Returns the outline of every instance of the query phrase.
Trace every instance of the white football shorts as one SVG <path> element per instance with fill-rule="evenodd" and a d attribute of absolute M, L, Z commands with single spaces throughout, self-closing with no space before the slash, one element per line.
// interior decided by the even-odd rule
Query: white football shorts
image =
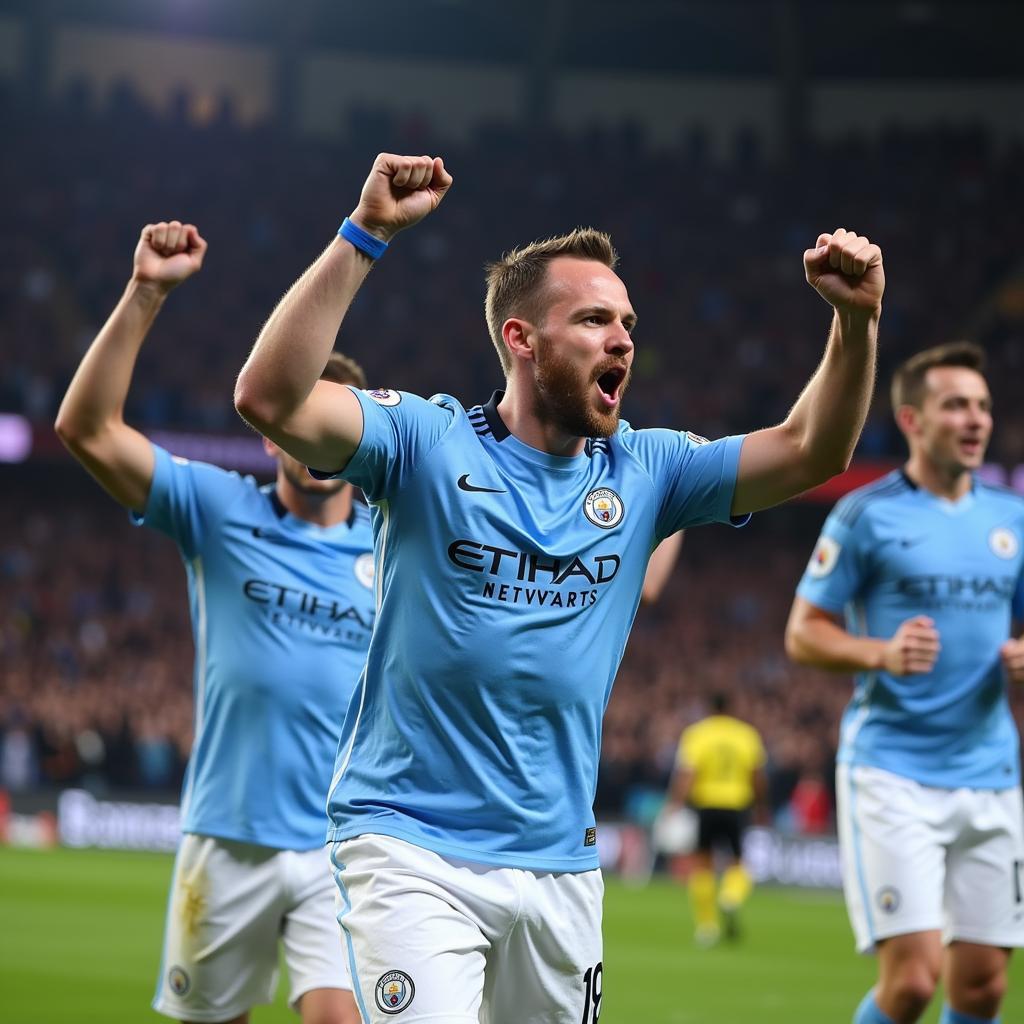
<path fill-rule="evenodd" d="M 278 940 L 283 944 L 290 981 L 289 1002 L 294 1006 L 303 993 L 320 988 L 351 989 L 346 956 L 336 916 L 335 892 L 327 850 L 286 851 L 205 836 L 185 834 L 178 849 L 170 892 L 161 969 L 153 1008 L 179 1021 L 218 1022 L 230 1020 L 253 1006 L 272 1002 L 278 979 Z"/>
<path fill-rule="evenodd" d="M 439 1024 L 594 1024 L 599 1020 L 603 978 L 601 922 L 603 883 L 599 869 L 578 873 L 549 873 L 497 867 L 448 858 L 392 837 L 368 834 L 333 844 L 331 855 L 342 902 L 338 917 L 347 938 L 355 996 L 365 1024 L 432 1022 Z"/>
<path fill-rule="evenodd" d="M 872 952 L 878 940 L 905 934 L 939 929 L 945 943 L 957 940 L 1001 947 L 1024 947 L 1024 804 L 1020 787 L 1004 790 L 943 789 L 925 786 L 913 780 L 877 768 L 840 764 L 837 768 L 837 813 L 845 897 L 859 952 Z"/>

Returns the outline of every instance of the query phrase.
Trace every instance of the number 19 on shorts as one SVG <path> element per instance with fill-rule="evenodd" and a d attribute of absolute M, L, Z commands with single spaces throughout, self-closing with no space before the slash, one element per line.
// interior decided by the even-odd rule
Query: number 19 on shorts
<path fill-rule="evenodd" d="M 595 1024 L 599 1021 L 602 992 L 602 984 L 603 962 L 598 962 L 595 966 L 586 970 L 583 977 L 585 989 L 584 1004 L 581 1024 Z"/>

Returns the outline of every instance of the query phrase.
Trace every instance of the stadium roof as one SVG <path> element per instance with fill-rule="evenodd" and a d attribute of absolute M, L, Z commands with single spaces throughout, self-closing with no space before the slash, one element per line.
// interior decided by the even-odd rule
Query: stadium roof
<path fill-rule="evenodd" d="M 861 78 L 865 77 L 969 79 L 1024 78 L 1019 42 L 1024 34 L 1024 5 L 1017 0 L 818 0 L 515 0 L 239 0 L 7 0 L 0 0 L 0 12 L 33 18 L 270 43 L 289 39 L 302 48 L 327 48 L 388 55 L 520 65 L 542 61 L 552 67 L 608 69 L 708 75 L 761 76 L 779 72 L 783 54 L 811 77 Z"/>

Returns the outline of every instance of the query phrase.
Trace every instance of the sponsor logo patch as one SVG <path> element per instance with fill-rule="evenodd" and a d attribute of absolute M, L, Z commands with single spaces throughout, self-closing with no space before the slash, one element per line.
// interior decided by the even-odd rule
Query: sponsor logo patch
<path fill-rule="evenodd" d="M 837 563 L 841 547 L 836 541 L 829 537 L 821 536 L 818 541 L 808 564 L 809 575 L 815 578 L 821 578 L 827 576 L 834 568 Z"/>
<path fill-rule="evenodd" d="M 355 561 L 353 569 L 356 579 L 365 587 L 369 589 L 373 589 L 375 574 L 374 557 L 372 553 L 367 552 L 357 557 Z"/>
<path fill-rule="evenodd" d="M 584 847 L 592 847 L 596 845 L 597 839 L 597 831 L 596 827 L 588 827 L 585 831 Z"/>
<path fill-rule="evenodd" d="M 591 523 L 602 528 L 609 529 L 618 525 L 622 520 L 624 513 L 624 506 L 622 501 L 615 491 L 608 488 L 598 488 L 587 494 L 584 503 L 584 513 Z"/>
<path fill-rule="evenodd" d="M 691 431 L 687 431 L 686 435 L 693 443 L 700 445 L 710 443 L 708 438 Z"/>
<path fill-rule="evenodd" d="M 397 406 L 401 401 L 401 394 L 397 391 L 384 388 L 375 388 L 364 391 L 368 396 L 380 405 L 388 407 Z"/>
<path fill-rule="evenodd" d="M 406 1009 L 412 1003 L 415 993 L 415 986 L 410 976 L 402 971 L 394 970 L 386 973 L 377 982 L 375 988 L 375 999 L 377 1007 L 384 1013 L 390 1015 L 398 1014 Z"/>
<path fill-rule="evenodd" d="M 183 996 L 187 994 L 191 986 L 191 981 L 187 972 L 181 966 L 175 965 L 168 970 L 168 984 L 173 993 L 178 996 Z"/>
<path fill-rule="evenodd" d="M 1003 559 L 1009 560 L 1017 555 L 1019 548 L 1018 540 L 1015 534 L 1007 528 L 1000 527 L 992 530 L 989 536 L 989 545 L 994 554 Z"/>

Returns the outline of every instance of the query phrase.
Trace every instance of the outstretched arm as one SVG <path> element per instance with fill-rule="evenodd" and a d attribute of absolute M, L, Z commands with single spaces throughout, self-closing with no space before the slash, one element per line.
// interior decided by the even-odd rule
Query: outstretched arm
<path fill-rule="evenodd" d="M 687 804 L 695 779 L 695 772 L 691 766 L 679 764 L 670 781 L 668 799 L 674 803 L 681 806 Z"/>
<path fill-rule="evenodd" d="M 643 582 L 641 598 L 643 604 L 653 604 L 658 600 L 671 574 L 681 548 L 685 531 L 677 531 L 663 540 L 651 554 Z"/>
<path fill-rule="evenodd" d="M 173 221 L 147 225 L 143 230 L 135 252 L 133 274 L 124 294 L 84 356 L 63 399 L 54 428 L 66 447 L 116 500 L 130 509 L 143 510 L 148 497 L 154 469 L 152 446 L 146 437 L 124 422 L 123 412 L 136 360 L 146 336 L 170 291 L 200 269 L 207 247 L 194 225 Z"/>
<path fill-rule="evenodd" d="M 875 373 L 877 331 L 885 282 L 881 251 L 865 237 L 841 229 L 818 236 L 817 247 L 804 253 L 805 278 L 835 310 L 824 359 L 782 424 L 749 434 L 743 443 L 731 513 L 738 515 L 778 504 L 847 469 L 869 408 Z"/>
<path fill-rule="evenodd" d="M 373 262 L 363 249 L 339 236 L 335 238 L 284 296 L 262 330 L 235 386 L 235 405 L 242 418 L 297 459 L 316 469 L 341 470 L 359 445 L 362 433 L 362 410 L 352 392 L 319 381 L 344 317 Z M 440 158 L 378 155 L 350 220 L 378 240 L 388 242 L 396 233 L 417 223 L 438 206 L 453 181 Z"/>
<path fill-rule="evenodd" d="M 852 635 L 842 627 L 838 617 L 797 595 L 792 606 L 785 633 L 785 646 L 788 656 L 796 662 L 838 672 L 853 672 L 883 670 L 894 676 L 901 676 L 929 672 L 933 668 L 941 647 L 938 633 L 931 618 L 918 615 L 903 622 L 891 638 L 885 639 Z"/>

